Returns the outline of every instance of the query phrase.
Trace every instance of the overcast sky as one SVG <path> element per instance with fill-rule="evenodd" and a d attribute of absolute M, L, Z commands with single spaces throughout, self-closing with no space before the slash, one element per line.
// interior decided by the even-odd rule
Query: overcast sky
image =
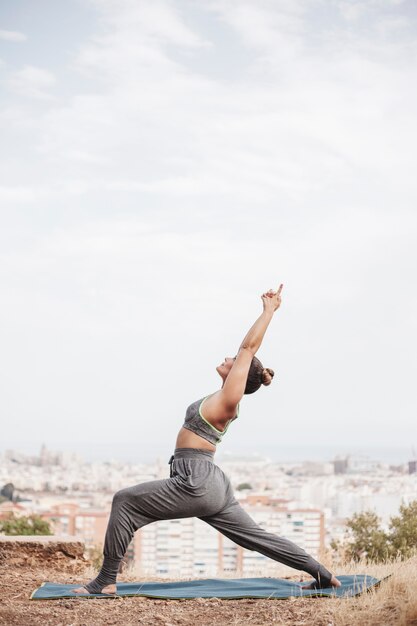
<path fill-rule="evenodd" d="M 2 0 L 0 7 L 1 144 L 0 149 L 0 373 L 1 449 L 18 445 L 67 445 L 79 450 L 112 443 L 115 457 L 126 443 L 136 446 L 138 460 L 151 450 L 171 451 L 189 403 L 218 389 L 220 380 L 214 368 L 227 356 L 234 355 L 244 334 L 262 310 L 261 292 L 284 282 L 283 300 L 257 356 L 277 373 L 273 385 L 242 401 L 240 419 L 233 424 L 220 447 L 232 452 L 269 448 L 334 446 L 335 453 L 344 446 L 417 446 L 416 343 L 417 193 L 417 6 L 413 0 L 201 0 L 66 0 Z"/>

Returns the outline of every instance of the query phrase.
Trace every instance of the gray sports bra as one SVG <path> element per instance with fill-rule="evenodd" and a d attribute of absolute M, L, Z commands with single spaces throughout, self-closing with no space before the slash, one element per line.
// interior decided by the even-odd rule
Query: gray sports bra
<path fill-rule="evenodd" d="M 201 409 L 204 402 L 209 396 L 207 396 L 194 402 L 187 408 L 185 420 L 183 427 L 191 431 L 215 445 L 221 442 L 223 436 L 226 432 L 231 422 L 237 418 L 239 414 L 239 404 L 237 410 L 237 414 L 227 422 L 223 431 L 221 431 L 216 428 L 205 419 L 202 414 Z"/>

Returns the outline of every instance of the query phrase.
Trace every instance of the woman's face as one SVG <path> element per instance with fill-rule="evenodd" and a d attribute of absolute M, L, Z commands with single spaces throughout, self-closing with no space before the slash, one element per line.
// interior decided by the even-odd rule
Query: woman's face
<path fill-rule="evenodd" d="M 225 357 L 225 358 L 222 364 L 216 367 L 216 370 L 223 379 L 224 380 L 226 379 L 235 361 L 236 357 Z"/>

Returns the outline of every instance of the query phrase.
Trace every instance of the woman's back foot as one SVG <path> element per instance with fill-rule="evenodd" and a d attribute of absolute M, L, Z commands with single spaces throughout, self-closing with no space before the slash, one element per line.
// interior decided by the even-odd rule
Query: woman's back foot
<path fill-rule="evenodd" d="M 337 588 L 341 586 L 341 582 L 334 576 L 332 576 L 331 580 L 329 585 L 325 587 L 322 585 L 317 581 L 314 582 L 307 586 L 303 586 L 302 589 L 305 590 L 312 590 L 328 588 L 333 587 L 333 588 Z"/>

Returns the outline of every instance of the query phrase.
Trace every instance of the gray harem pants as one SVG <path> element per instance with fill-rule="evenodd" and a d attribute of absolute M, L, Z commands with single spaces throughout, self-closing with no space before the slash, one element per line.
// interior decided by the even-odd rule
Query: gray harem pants
<path fill-rule="evenodd" d="M 197 517 L 206 522 L 237 544 L 247 549 L 256 551 L 268 557 L 298 570 L 304 570 L 314 578 L 320 587 L 330 587 L 331 573 L 301 548 L 292 542 L 267 531 L 258 525 L 243 509 L 235 498 L 230 481 L 224 473 L 214 462 L 214 452 L 190 448 L 177 448 L 170 460 L 171 467 L 170 478 L 146 482 L 115 492 L 104 544 L 104 560 L 99 576 L 84 587 L 91 593 L 100 593 L 104 586 L 115 583 L 120 563 L 136 530 L 154 521 L 192 517 Z"/>

